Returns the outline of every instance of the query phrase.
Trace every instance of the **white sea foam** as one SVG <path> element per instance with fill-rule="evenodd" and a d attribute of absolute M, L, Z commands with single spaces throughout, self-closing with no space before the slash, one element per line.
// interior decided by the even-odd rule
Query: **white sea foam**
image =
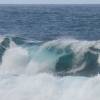
<path fill-rule="evenodd" d="M 17 77 L 13 76 L 12 77 L 4 78 L 0 77 L 0 100 L 67 100 L 100 100 L 100 78 L 99 76 L 91 78 L 77 77 L 68 77 L 68 76 L 63 78 L 55 77 L 49 74 L 41 73 L 43 74 L 39 74 L 32 76 L 22 75 Z"/>
<path fill-rule="evenodd" d="M 13 73 L 11 72 L 15 73 L 18 72 L 23 71 L 23 69 L 27 66 L 29 59 L 28 52 L 24 49 L 20 47 L 14 46 L 9 48 L 8 48 L 5 53 L 2 59 L 2 63 L 0 67 L 1 67 L 0 70 L 4 72 L 8 72 Z"/>

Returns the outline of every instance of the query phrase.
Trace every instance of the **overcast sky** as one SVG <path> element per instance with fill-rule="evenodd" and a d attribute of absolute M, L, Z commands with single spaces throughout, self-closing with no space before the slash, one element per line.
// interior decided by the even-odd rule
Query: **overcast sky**
<path fill-rule="evenodd" d="M 0 0 L 0 4 L 95 4 L 93 3 L 98 4 L 99 3 L 100 5 L 100 0 Z"/>

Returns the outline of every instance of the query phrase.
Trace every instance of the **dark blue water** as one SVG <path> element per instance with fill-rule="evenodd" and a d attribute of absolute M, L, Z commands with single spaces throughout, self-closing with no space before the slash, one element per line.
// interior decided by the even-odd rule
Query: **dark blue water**
<path fill-rule="evenodd" d="M 0 5 L 0 34 L 4 34 L 17 35 L 23 37 L 34 39 L 43 40 L 48 40 L 55 39 L 60 37 L 64 37 L 66 38 L 71 37 L 80 39 L 95 40 L 100 39 L 100 5 Z"/>

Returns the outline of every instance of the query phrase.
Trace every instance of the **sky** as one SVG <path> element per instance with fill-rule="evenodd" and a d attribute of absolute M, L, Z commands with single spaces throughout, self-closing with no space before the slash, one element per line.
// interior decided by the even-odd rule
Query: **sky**
<path fill-rule="evenodd" d="M 96 4 L 100 4 L 100 0 L 0 0 L 0 4 L 94 4 L 95 3 Z"/>

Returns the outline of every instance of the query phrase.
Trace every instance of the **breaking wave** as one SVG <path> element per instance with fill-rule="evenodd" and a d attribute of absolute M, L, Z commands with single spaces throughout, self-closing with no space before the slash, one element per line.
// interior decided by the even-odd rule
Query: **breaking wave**
<path fill-rule="evenodd" d="M 1 70 L 6 71 L 12 72 L 12 70 L 15 70 L 15 72 L 20 71 L 24 73 L 28 73 L 27 72 L 32 74 L 44 72 L 51 73 L 57 75 L 64 76 L 68 75 L 81 76 L 92 76 L 97 75 L 100 71 L 100 41 L 86 41 L 70 39 L 62 39 L 54 40 L 46 42 L 42 42 L 36 41 L 29 43 L 31 42 L 24 41 L 26 40 L 18 37 L 10 38 L 5 37 L 3 41 L 1 41 L 0 51 L 1 63 Z"/>
<path fill-rule="evenodd" d="M 0 68 L 0 100 L 31 100 L 67 100 L 74 100 L 86 100 L 100 100 L 100 75 L 99 77 L 100 69 L 100 41 L 91 41 L 68 39 L 59 39 L 45 42 L 41 41 L 30 41 L 26 39 L 18 37 L 5 37 L 1 39 L 0 44 L 0 63 L 1 61 Z"/>

